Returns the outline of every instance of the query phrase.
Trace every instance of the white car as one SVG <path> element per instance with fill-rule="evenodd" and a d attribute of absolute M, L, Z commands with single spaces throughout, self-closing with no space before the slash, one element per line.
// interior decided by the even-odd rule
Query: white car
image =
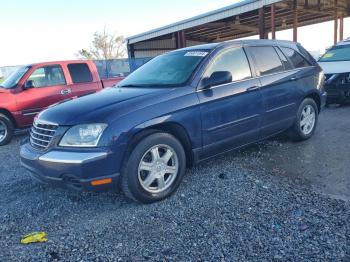
<path fill-rule="evenodd" d="M 324 71 L 326 78 L 326 84 L 325 88 L 327 92 L 327 103 L 329 104 L 334 103 L 343 104 L 350 101 L 350 38 L 340 42 L 336 45 L 332 47 L 320 58 L 318 62 Z"/>

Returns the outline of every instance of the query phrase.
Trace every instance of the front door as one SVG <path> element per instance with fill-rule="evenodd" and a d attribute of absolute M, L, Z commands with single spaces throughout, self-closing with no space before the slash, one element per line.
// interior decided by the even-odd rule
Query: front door
<path fill-rule="evenodd" d="M 16 94 L 16 100 L 18 107 L 18 111 L 20 111 L 23 119 L 24 126 L 30 126 L 32 123 L 34 118 L 37 113 L 51 105 L 68 98 L 72 96 L 72 91 L 66 86 L 66 82 L 63 71 L 60 65 L 51 65 L 34 69 L 27 81 L 32 81 L 33 87 Z"/>
<path fill-rule="evenodd" d="M 202 123 L 202 135 L 203 153 L 202 158 L 226 151 L 233 148 L 253 142 L 259 138 L 260 119 L 263 112 L 263 108 L 262 97 L 259 88 L 260 83 L 257 78 L 252 78 L 251 70 L 244 50 L 241 48 L 233 48 L 223 51 L 216 56 L 206 70 L 201 80 L 206 79 L 216 72 L 221 72 L 223 71 L 232 73 L 232 82 L 209 88 L 202 88 L 201 83 L 197 93 L 200 103 Z"/>

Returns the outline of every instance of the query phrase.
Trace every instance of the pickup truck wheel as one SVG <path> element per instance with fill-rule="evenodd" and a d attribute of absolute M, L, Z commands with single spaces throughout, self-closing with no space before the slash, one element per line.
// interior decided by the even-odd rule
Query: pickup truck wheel
<path fill-rule="evenodd" d="M 163 199 L 170 196 L 178 187 L 186 171 L 186 158 L 184 150 L 180 142 L 172 135 L 165 133 L 156 133 L 146 137 L 138 143 L 131 153 L 123 168 L 122 175 L 121 187 L 125 195 L 132 200 L 143 203 L 152 203 Z"/>
<path fill-rule="evenodd" d="M 303 100 L 303 101 L 300 105 L 297 114 L 295 122 L 291 129 L 289 133 L 291 138 L 295 141 L 301 141 L 309 139 L 314 133 L 317 125 L 318 117 L 318 108 L 314 100 L 310 98 L 307 98 Z"/>
<path fill-rule="evenodd" d="M 0 114 L 0 146 L 2 146 L 8 144 L 11 140 L 13 136 L 14 130 L 13 124 L 9 118 L 5 115 L 4 114 Z"/>

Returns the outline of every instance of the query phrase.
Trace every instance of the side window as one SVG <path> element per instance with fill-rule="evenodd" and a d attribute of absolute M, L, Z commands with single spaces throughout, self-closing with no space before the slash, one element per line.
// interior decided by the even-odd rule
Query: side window
<path fill-rule="evenodd" d="M 251 72 L 249 64 L 245 53 L 243 48 L 234 48 L 223 52 L 215 57 L 213 62 L 209 66 L 203 76 L 203 78 L 207 78 L 211 76 L 214 72 L 223 71 L 229 71 L 232 75 L 232 81 L 237 81 L 246 79 L 252 77 Z"/>
<path fill-rule="evenodd" d="M 294 68 L 285 56 L 280 50 L 279 48 L 275 48 L 276 52 L 277 52 L 280 59 L 281 60 L 285 70 L 292 70 Z"/>
<path fill-rule="evenodd" d="M 280 59 L 274 48 L 271 46 L 260 46 L 256 47 L 249 47 L 249 49 L 253 56 L 256 64 L 261 76 L 280 72 L 284 70 L 284 68 Z"/>
<path fill-rule="evenodd" d="M 37 68 L 31 75 L 28 79 L 29 80 L 33 81 L 33 85 L 37 88 L 53 86 L 61 85 L 65 85 L 66 83 L 63 71 L 60 65 L 52 65 L 52 66 L 48 66 Z"/>
<path fill-rule="evenodd" d="M 68 65 L 68 69 L 70 73 L 73 83 L 83 83 L 92 82 L 93 80 L 90 70 L 87 64 L 85 63 L 78 63 L 74 64 L 70 64 Z"/>
<path fill-rule="evenodd" d="M 291 62 L 295 68 L 298 68 L 310 66 L 310 63 L 302 56 L 295 50 L 291 49 L 292 48 L 281 47 L 282 52 L 285 54 L 285 55 Z"/>

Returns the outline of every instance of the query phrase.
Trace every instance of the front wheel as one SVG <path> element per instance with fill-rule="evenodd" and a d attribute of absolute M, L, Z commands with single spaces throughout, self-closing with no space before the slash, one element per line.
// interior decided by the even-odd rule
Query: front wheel
<path fill-rule="evenodd" d="M 141 140 L 132 151 L 123 168 L 121 186 L 124 193 L 130 199 L 143 203 L 150 203 L 159 201 L 171 195 L 178 187 L 185 173 L 186 167 L 186 158 L 184 150 L 180 142 L 172 135 L 165 133 L 154 133 Z"/>
<path fill-rule="evenodd" d="M 13 125 L 11 121 L 6 115 L 2 114 L 0 114 L 0 146 L 2 146 L 8 144 L 11 140 L 13 136 L 14 129 Z"/>
<path fill-rule="evenodd" d="M 300 105 L 297 114 L 295 122 L 291 129 L 289 133 L 291 137 L 294 141 L 301 141 L 309 139 L 314 133 L 317 125 L 318 119 L 318 108 L 314 100 L 310 98 L 307 98 L 303 100 L 303 101 Z"/>

